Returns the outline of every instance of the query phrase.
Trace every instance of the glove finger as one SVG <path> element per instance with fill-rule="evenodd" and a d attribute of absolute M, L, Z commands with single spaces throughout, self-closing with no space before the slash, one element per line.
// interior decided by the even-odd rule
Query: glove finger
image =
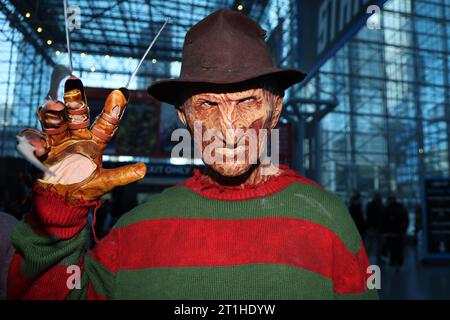
<path fill-rule="evenodd" d="M 90 113 L 85 93 L 83 84 L 80 79 L 73 76 L 65 81 L 64 97 L 64 101 L 66 105 L 66 113 L 68 128 L 72 137 L 76 137 L 80 139 L 90 139 L 91 135 L 88 129 L 90 122 Z"/>
<path fill-rule="evenodd" d="M 40 122 L 44 132 L 50 137 L 52 141 L 52 145 L 56 145 L 66 138 L 68 134 L 67 127 L 68 129 L 65 113 L 65 105 L 60 101 L 52 100 L 48 100 L 43 106 L 39 107 L 37 112 L 38 118 Z"/>
<path fill-rule="evenodd" d="M 112 91 L 108 96 L 106 100 L 104 108 L 102 112 L 96 119 L 92 126 L 91 131 L 95 139 L 103 149 L 106 145 L 111 139 L 114 135 L 118 127 L 120 121 L 122 117 L 128 101 L 128 96 L 129 94 L 127 89 L 121 87 L 121 89 Z"/>
<path fill-rule="evenodd" d="M 110 188 L 108 191 L 113 189 L 114 187 L 127 185 L 141 179 L 145 176 L 146 170 L 146 165 L 143 163 L 138 163 L 111 169 L 103 169 L 101 174 L 104 184 Z"/>
<path fill-rule="evenodd" d="M 27 128 L 20 132 L 19 136 L 25 137 L 28 141 L 35 149 L 34 153 L 37 157 L 41 157 L 45 155 L 50 151 L 51 145 L 51 140 L 49 136 L 45 133 L 41 131 L 31 128 Z"/>

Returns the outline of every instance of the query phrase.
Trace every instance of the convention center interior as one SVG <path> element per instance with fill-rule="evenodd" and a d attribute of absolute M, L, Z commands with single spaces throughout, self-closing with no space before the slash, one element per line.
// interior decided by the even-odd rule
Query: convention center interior
<path fill-rule="evenodd" d="M 368 256 L 368 276 L 380 300 L 450 299 L 450 0 L 4 0 L 0 4 L 0 299 L 37 298 L 51 299 L 92 297 L 193 299 L 330 298 L 316 287 L 331 286 L 335 297 L 360 293 L 344 280 L 333 278 L 353 265 L 336 262 L 338 271 L 331 271 L 311 250 L 326 250 L 326 239 L 334 239 L 333 248 L 343 243 L 339 258 Z M 244 113 L 259 96 L 241 97 L 231 112 L 230 92 L 197 108 L 193 101 L 199 95 L 219 96 L 215 89 L 253 81 L 261 78 L 263 96 L 282 97 L 282 109 L 273 120 L 273 110 L 263 114 L 273 121 L 279 142 L 270 154 L 296 183 L 273 194 L 261 199 L 264 209 L 250 208 L 258 196 L 246 196 L 267 189 L 285 176 L 264 179 L 252 188 L 250 180 L 235 186 L 220 167 L 211 166 L 190 147 L 177 154 L 182 135 L 201 112 L 218 126 L 265 127 L 257 121 L 245 123 L 261 109 Z M 63 251 L 63 243 L 80 239 L 78 233 L 86 231 L 86 250 L 94 250 L 85 257 L 87 278 L 81 277 L 81 294 L 58 291 L 60 286 L 43 283 L 53 276 L 41 272 L 58 272 L 44 258 L 50 248 L 37 247 L 47 235 L 60 238 L 52 257 Z M 65 195 L 68 205 L 92 205 L 80 226 L 75 214 L 71 225 L 61 226 L 49 208 Z M 101 256 L 120 230 L 130 250 L 121 245 L 121 266 Z M 203 171 L 223 174 L 221 188 L 194 185 Z M 133 241 L 148 242 L 144 247 L 161 255 L 147 253 L 131 255 Z M 117 276 L 114 288 L 97 284 L 107 277 L 93 278 L 103 272 Z M 266 279 L 269 275 L 280 276 L 279 283 L 247 282 L 253 275 Z M 349 217 L 362 250 L 342 224 Z M 251 236 L 273 250 L 273 254 L 249 245 Z M 338 199 L 345 207 L 344 217 L 328 208 Z M 68 94 L 80 89 L 82 102 L 80 109 Z M 27 288 L 20 274 L 33 275 L 37 283 Z M 303 293 L 282 287 L 298 280 Z M 72 254 L 51 263 L 76 263 Z M 269 220 L 275 231 L 256 233 Z M 118 169 L 129 164 L 139 178 Z M 227 251 L 234 235 L 241 246 Z M 134 289 L 138 280 L 155 288 Z M 34 183 L 49 186 L 42 195 Z M 291 217 L 288 225 L 281 225 L 282 215 Z M 62 126 L 56 117 L 67 109 Z M 155 213 L 144 220 L 143 209 Z M 177 241 L 186 235 L 189 246 Z M 181 279 L 190 279 L 175 287 L 171 285 Z M 113 115 L 118 106 L 122 113 L 114 119 Z M 30 137 L 41 142 L 42 152 Z M 240 195 L 225 197 L 240 188 Z M 261 221 L 254 227 L 248 227 L 253 220 Z M 214 199 L 202 199 L 201 191 Z M 123 96 L 127 101 L 123 109 L 120 100 Z M 198 217 L 205 226 L 193 223 Z M 297 251 L 293 238 L 300 243 Z M 188 92 L 194 96 L 181 99 Z M 94 125 L 88 129 L 89 117 Z"/>

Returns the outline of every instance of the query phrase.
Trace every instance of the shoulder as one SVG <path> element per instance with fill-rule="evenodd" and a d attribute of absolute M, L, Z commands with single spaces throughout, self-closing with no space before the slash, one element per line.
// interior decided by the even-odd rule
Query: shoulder
<path fill-rule="evenodd" d="M 338 196 L 324 188 L 314 181 L 304 177 L 293 170 L 290 170 L 293 183 L 287 188 L 286 196 L 296 199 L 297 204 L 307 206 L 311 209 L 316 212 L 326 220 L 338 223 L 342 220 L 346 220 L 349 216 L 347 208 L 345 204 Z"/>
<path fill-rule="evenodd" d="M 293 199 L 293 205 L 300 209 L 301 218 L 305 218 L 322 226 L 330 230 L 338 236 L 350 251 L 355 252 L 359 250 L 361 246 L 361 239 L 358 231 L 346 205 L 337 195 L 315 184 L 306 182 L 299 181 L 294 183 L 287 188 L 286 196 Z"/>

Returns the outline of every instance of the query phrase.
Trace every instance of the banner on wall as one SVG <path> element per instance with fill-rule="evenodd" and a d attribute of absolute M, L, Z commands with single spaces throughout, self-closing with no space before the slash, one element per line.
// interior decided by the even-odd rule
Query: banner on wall
<path fill-rule="evenodd" d="M 425 178 L 423 182 L 423 217 L 424 249 L 424 259 L 429 260 L 443 259 L 450 260 L 450 178 Z"/>
<path fill-rule="evenodd" d="M 300 67 L 308 72 L 307 80 L 314 75 L 323 63 L 327 60 L 353 36 L 363 26 L 373 30 L 377 33 L 377 29 L 381 28 L 382 6 L 387 0 L 298 0 L 298 7 L 299 17 L 298 22 L 300 63 Z M 366 20 L 370 17 L 370 21 Z"/>

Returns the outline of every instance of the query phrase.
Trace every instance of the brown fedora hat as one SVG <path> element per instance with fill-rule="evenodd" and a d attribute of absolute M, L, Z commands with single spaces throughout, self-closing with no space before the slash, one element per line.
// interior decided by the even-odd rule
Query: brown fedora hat
<path fill-rule="evenodd" d="M 179 102 L 179 94 L 184 86 L 195 84 L 234 84 L 260 78 L 270 77 L 275 80 L 279 89 L 285 90 L 292 85 L 301 81 L 305 78 L 306 74 L 303 70 L 278 68 L 274 66 L 268 49 L 264 40 L 265 32 L 258 23 L 243 14 L 227 9 L 221 9 L 211 14 L 192 27 L 187 33 L 184 40 L 182 64 L 180 77 L 158 81 L 152 84 L 148 89 L 148 93 L 158 100 L 175 105 Z"/>

